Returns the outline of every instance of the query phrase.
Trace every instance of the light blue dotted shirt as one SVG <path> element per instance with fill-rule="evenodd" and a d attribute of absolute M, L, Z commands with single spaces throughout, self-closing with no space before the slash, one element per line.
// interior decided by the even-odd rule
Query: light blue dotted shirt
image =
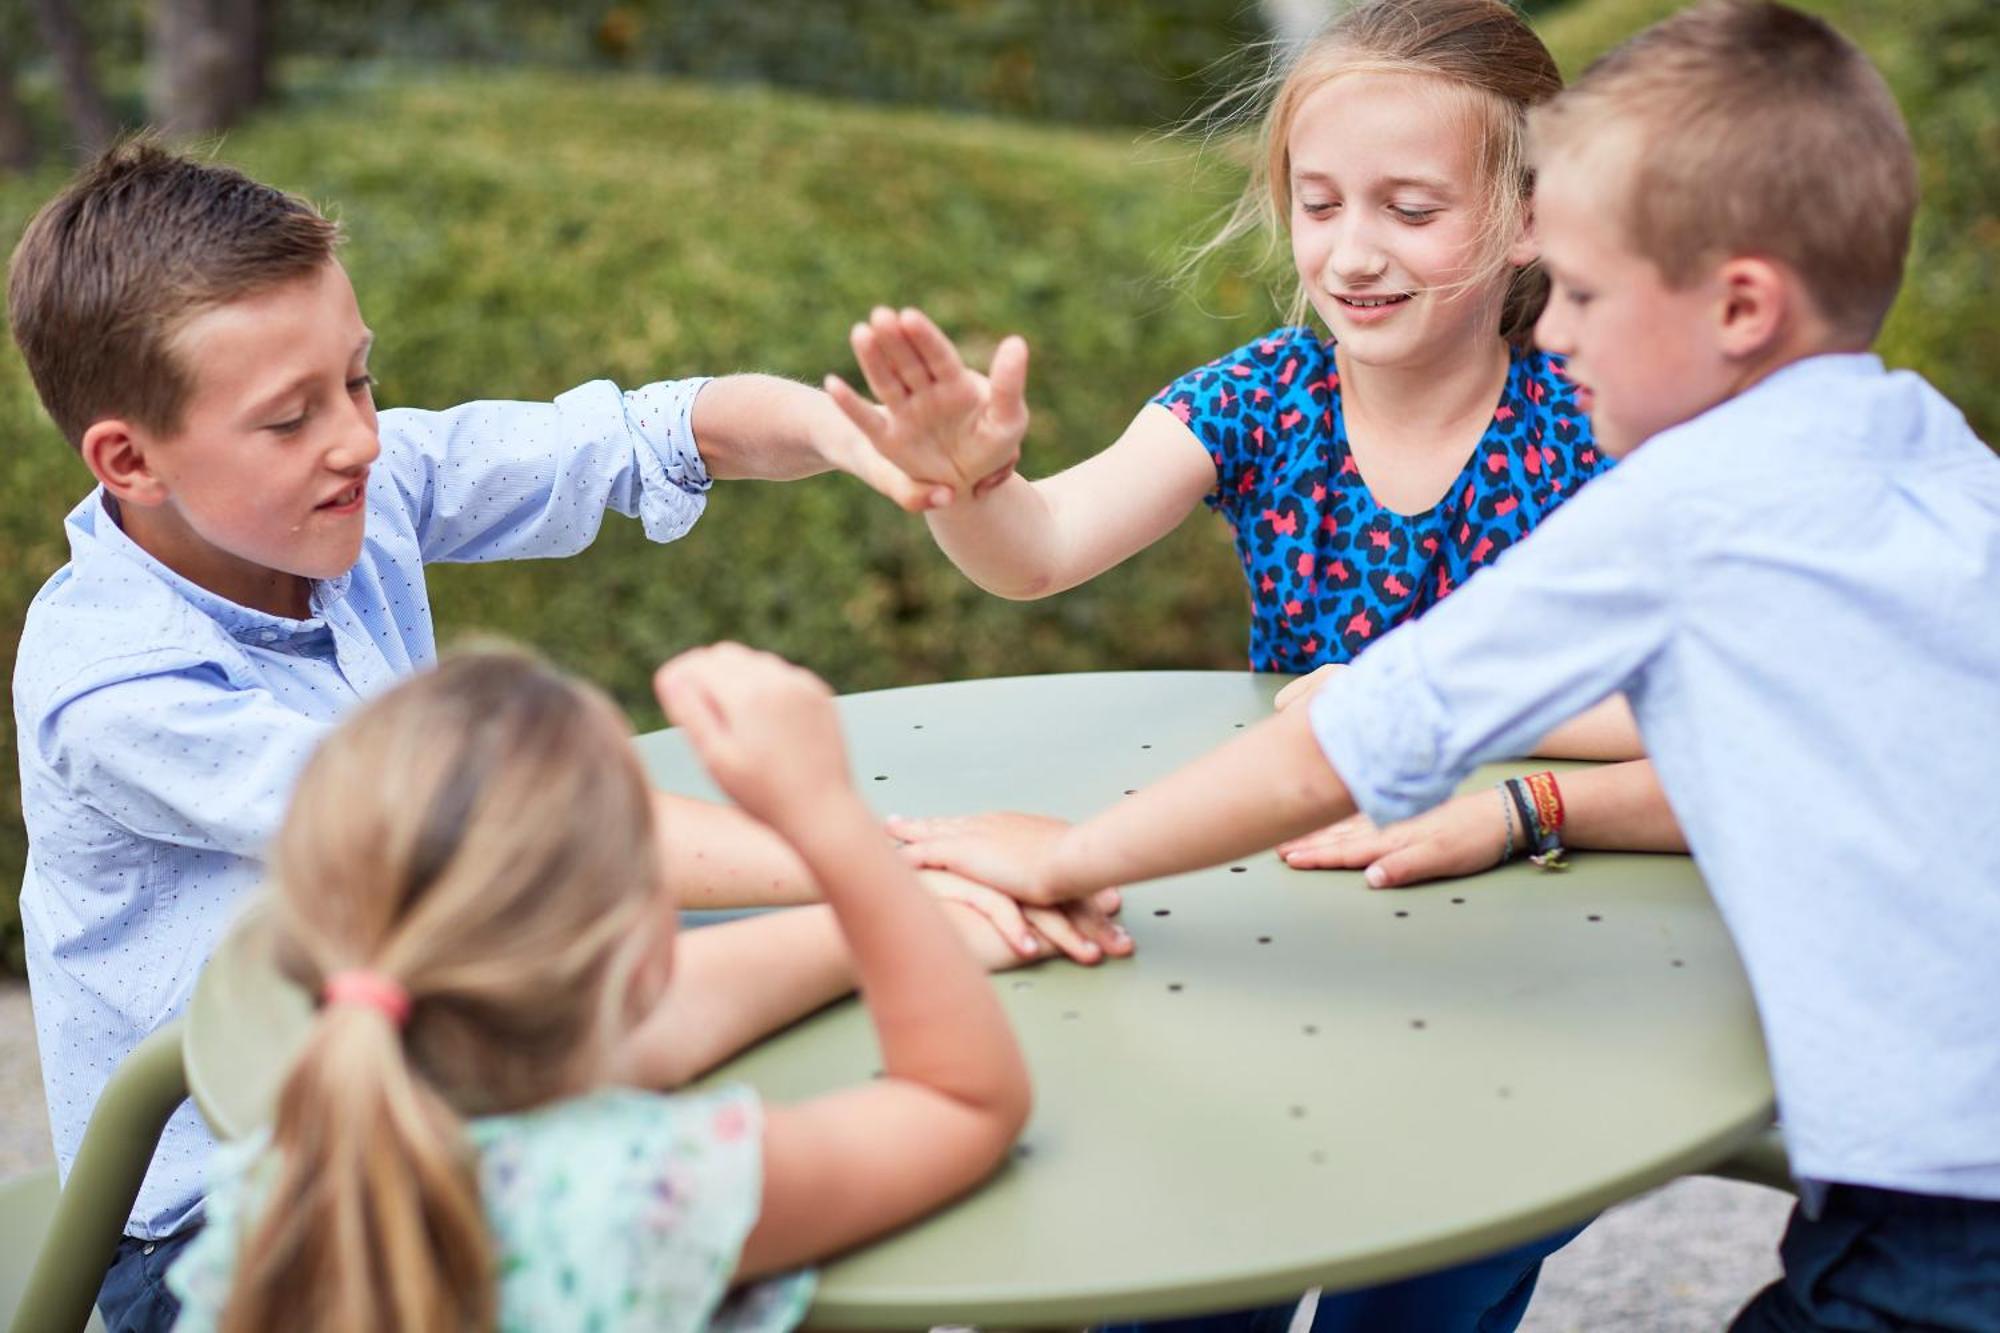
<path fill-rule="evenodd" d="M 1873 355 L 1828 355 L 1792 364 L 1710 411 L 1653 438 L 1422 620 L 1394 630 L 1314 698 L 1310 716 L 1322 750 L 1373 819 L 1401 819 L 1444 800 L 1477 761 L 1524 753 L 1538 735 L 1613 692 L 1626 691 L 1664 788 L 1745 964 L 1763 1022 L 1792 1169 L 1801 1179 L 2000 1200 L 2000 517 L 2000 463 L 1948 401 L 1912 372 L 1887 372 Z"/>
<path fill-rule="evenodd" d="M 424 564 L 570 555 L 590 545 L 608 508 L 640 519 L 650 539 L 665 542 L 684 534 L 703 511 L 709 482 L 689 425 L 700 378 L 623 392 L 606 380 L 583 385 L 548 403 L 478 402 L 442 412 L 391 410 L 380 415 L 381 455 L 370 476 L 364 549 L 349 574 L 314 585 L 309 619 L 291 620 L 233 604 L 181 578 L 137 547 L 122 531 L 100 489 L 66 519 L 71 556 L 31 603 L 18 654 L 14 696 L 29 851 L 20 904 L 33 1004 L 58 1166 L 66 1177 L 95 1102 L 116 1065 L 149 1033 L 183 1009 L 201 965 L 262 872 L 262 857 L 305 756 L 348 708 L 436 659 Z M 171 1119 L 129 1221 L 129 1234 L 151 1239 L 173 1233 L 197 1213 L 211 1139 L 190 1103 Z"/>

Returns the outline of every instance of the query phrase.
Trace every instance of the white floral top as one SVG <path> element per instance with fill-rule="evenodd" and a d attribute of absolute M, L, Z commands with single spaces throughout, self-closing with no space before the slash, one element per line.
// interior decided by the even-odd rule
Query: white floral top
<path fill-rule="evenodd" d="M 645 1333 L 784 1333 L 804 1319 L 814 1281 L 809 1270 L 729 1291 L 741 1246 L 756 1218 L 761 1190 L 761 1106 L 752 1090 L 734 1086 L 690 1095 L 607 1089 L 524 1113 L 479 1118 L 469 1123 L 486 1214 L 495 1238 L 501 1332 L 555 1329 Z M 263 1136 L 225 1146 L 216 1159 L 205 1227 L 167 1277 L 182 1306 L 178 1333 L 211 1333 L 226 1302 L 243 1233 L 246 1198 L 268 1187 L 267 1139 Z"/>

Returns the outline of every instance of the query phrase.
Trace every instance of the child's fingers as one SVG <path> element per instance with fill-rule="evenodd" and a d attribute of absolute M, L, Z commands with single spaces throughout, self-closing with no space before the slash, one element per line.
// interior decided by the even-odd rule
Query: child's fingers
<path fill-rule="evenodd" d="M 902 405 L 909 397 L 909 387 L 897 372 L 885 348 L 882 336 L 871 323 L 858 323 L 850 329 L 850 345 L 864 379 L 875 398 L 886 407 L 893 409 Z"/>
<path fill-rule="evenodd" d="M 1367 866 L 1364 877 L 1371 888 L 1383 889 L 1404 887 L 1429 881 L 1447 875 L 1461 873 L 1445 866 L 1435 843 L 1428 842 L 1415 844 L 1389 853 Z"/>
<path fill-rule="evenodd" d="M 1042 952 L 1042 943 L 1027 921 L 1019 904 L 1004 894 L 966 880 L 953 878 L 937 885 L 935 890 L 942 898 L 960 903 L 984 918 L 1008 943 L 1013 952 L 1025 958 L 1034 958 Z"/>
<path fill-rule="evenodd" d="M 1082 934 L 1111 956 L 1125 956 L 1132 952 L 1133 945 L 1129 934 L 1095 906 L 1091 900 L 1087 898 L 1067 903 L 1060 909 Z"/>
<path fill-rule="evenodd" d="M 1017 335 L 1008 335 L 1000 344 L 993 357 L 989 377 L 992 389 L 992 414 L 996 425 L 1010 429 L 1024 423 L 1027 416 L 1025 400 L 1025 384 L 1028 366 L 1028 347 L 1026 341 Z"/>
<path fill-rule="evenodd" d="M 1341 842 L 1374 834 L 1378 830 L 1365 814 L 1356 812 L 1332 824 L 1278 844 L 1276 851 L 1281 857 L 1293 850 L 1324 844 Z"/>
<path fill-rule="evenodd" d="M 657 682 L 657 691 L 668 720 L 683 731 L 705 767 L 713 771 L 722 758 L 728 731 L 726 717 L 717 701 L 697 672 L 685 669 L 674 671 L 671 664 L 662 670 Z"/>
<path fill-rule="evenodd" d="M 914 354 L 922 364 L 925 373 L 934 381 L 940 382 L 958 377 L 965 369 L 963 361 L 952 342 L 932 320 L 919 309 L 906 307 L 900 314 L 900 326 Z"/>
<path fill-rule="evenodd" d="M 884 825 L 891 836 L 905 843 L 917 843 L 932 839 L 956 835 L 966 830 L 968 822 L 964 817 L 907 817 L 892 815 L 885 819 Z"/>
<path fill-rule="evenodd" d="M 870 440 L 858 444 L 839 462 L 842 468 L 907 512 L 918 513 L 948 505 L 953 497 L 950 488 L 912 478 L 881 453 Z"/>
<path fill-rule="evenodd" d="M 865 400 L 838 375 L 830 373 L 823 378 L 823 390 L 850 422 L 879 448 L 891 437 L 891 429 L 886 412 L 880 407 Z"/>
<path fill-rule="evenodd" d="M 892 371 L 910 394 L 931 385 L 932 378 L 907 337 L 895 312 L 885 307 L 879 307 L 871 313 L 869 325 L 876 335 L 876 340 Z"/>
<path fill-rule="evenodd" d="M 1122 909 L 1122 890 L 1115 888 L 1110 888 L 1099 891 L 1092 896 L 1091 900 L 1098 910 L 1109 916 L 1117 915 Z"/>
<path fill-rule="evenodd" d="M 1063 910 L 1052 908 L 1029 908 L 1025 914 L 1027 921 L 1048 941 L 1072 960 L 1085 965 L 1093 965 L 1103 958 L 1103 949 L 1080 930 Z"/>
<path fill-rule="evenodd" d="M 1028 890 L 1028 873 L 1016 859 L 987 839 L 967 838 L 940 838 L 910 844 L 903 849 L 905 858 L 921 868 L 947 870 L 1020 899 Z"/>

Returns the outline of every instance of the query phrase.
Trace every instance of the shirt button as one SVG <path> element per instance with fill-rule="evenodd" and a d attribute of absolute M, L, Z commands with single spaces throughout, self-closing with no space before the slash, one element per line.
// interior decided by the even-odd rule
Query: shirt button
<path fill-rule="evenodd" d="M 142 1249 L 142 1254 L 150 1256 L 155 1252 L 156 1244 L 149 1242 Z"/>
<path fill-rule="evenodd" d="M 261 631 L 258 636 L 262 641 L 267 643 L 275 641 L 279 636 L 278 631 L 268 628 Z"/>

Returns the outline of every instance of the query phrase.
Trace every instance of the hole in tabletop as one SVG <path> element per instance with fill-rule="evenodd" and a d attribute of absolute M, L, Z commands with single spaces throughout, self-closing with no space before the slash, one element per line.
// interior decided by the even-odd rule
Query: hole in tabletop
<path fill-rule="evenodd" d="M 1080 1015 L 1079 1011 L 1073 1010 L 1067 1010 L 1062 1013 L 1063 1020 L 1072 1021 L 1079 1019 Z"/>
<path fill-rule="evenodd" d="M 1411 1020 L 1410 1026 L 1415 1030 L 1424 1030 L 1427 1025 L 1426 1020 L 1420 1018 Z"/>
<path fill-rule="evenodd" d="M 877 782 L 883 782 L 888 780 L 887 775 L 875 775 L 873 780 Z"/>
<path fill-rule="evenodd" d="M 1398 910 L 1394 912 L 1395 917 L 1400 918 L 1407 918 L 1410 913 L 1406 910 Z"/>
<path fill-rule="evenodd" d="M 1177 982 L 1169 983 L 1167 989 L 1171 992 L 1181 992 L 1184 988 L 1183 983 Z"/>
<path fill-rule="evenodd" d="M 1302 1119 L 1306 1117 L 1307 1113 L 1307 1108 L 1302 1105 L 1294 1105 L 1289 1108 L 1290 1117 L 1296 1119 Z"/>
<path fill-rule="evenodd" d="M 1257 942 L 1261 945 L 1267 945 L 1272 942 L 1272 937 L 1267 935 L 1257 937 Z"/>
<path fill-rule="evenodd" d="M 1246 873 L 1247 866 L 1240 865 L 1230 866 L 1231 873 Z"/>
<path fill-rule="evenodd" d="M 1587 920 L 1591 922 L 1601 922 L 1602 916 L 1598 914 L 1591 914 L 1587 916 Z"/>
<path fill-rule="evenodd" d="M 1157 917 L 1165 917 L 1170 916 L 1170 909 L 1154 909 L 1153 914 Z"/>
<path fill-rule="evenodd" d="M 1319 1030 L 1316 1025 L 1308 1024 L 1303 1026 L 1302 1030 L 1304 1034 L 1310 1036 L 1318 1034 Z"/>
<path fill-rule="evenodd" d="M 1450 900 L 1453 905 L 1460 905 L 1464 904 L 1465 900 L 1463 897 L 1454 897 Z"/>

